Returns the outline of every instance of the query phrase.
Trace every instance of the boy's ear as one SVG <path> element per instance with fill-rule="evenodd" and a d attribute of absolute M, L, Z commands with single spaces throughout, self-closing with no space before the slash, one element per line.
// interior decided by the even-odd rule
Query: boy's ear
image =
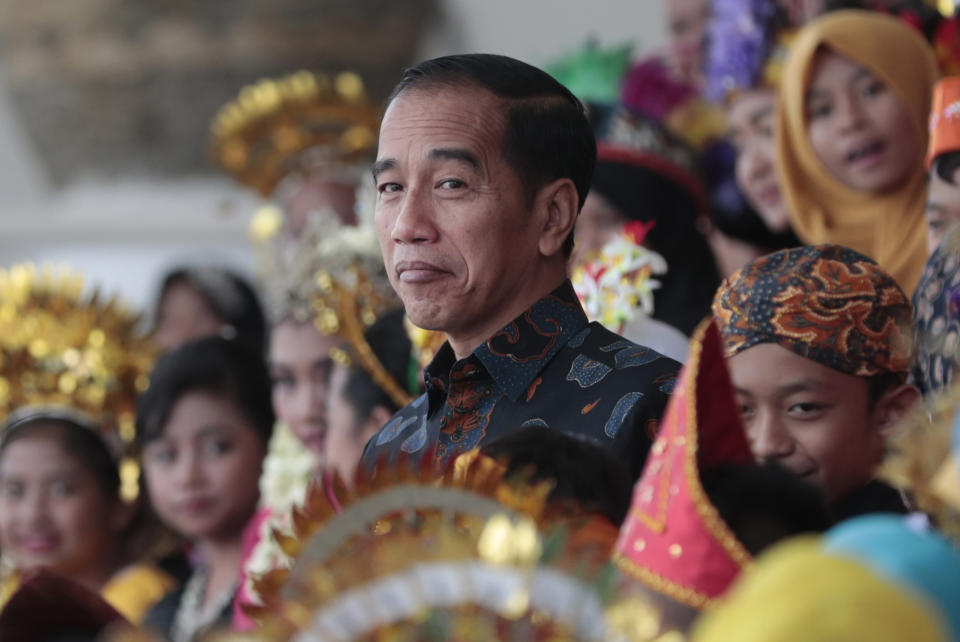
<path fill-rule="evenodd" d="M 888 437 L 895 432 L 900 423 L 921 399 L 921 394 L 915 386 L 908 384 L 903 384 L 885 392 L 877 403 L 874 411 L 879 431 L 884 437 Z"/>

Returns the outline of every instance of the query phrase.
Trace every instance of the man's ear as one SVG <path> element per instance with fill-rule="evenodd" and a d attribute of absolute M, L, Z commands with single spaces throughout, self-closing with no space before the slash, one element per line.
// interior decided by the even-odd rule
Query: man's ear
<path fill-rule="evenodd" d="M 539 250 L 543 256 L 553 256 L 562 251 L 565 241 L 573 231 L 579 211 L 579 197 L 577 189 L 572 180 L 563 177 L 544 186 L 538 191 L 534 206 L 534 214 L 538 215 L 536 219 L 541 227 Z"/>
<path fill-rule="evenodd" d="M 914 385 L 905 384 L 889 390 L 877 401 L 874 411 L 879 431 L 886 438 L 895 432 L 901 422 L 920 400 L 922 395 Z"/>

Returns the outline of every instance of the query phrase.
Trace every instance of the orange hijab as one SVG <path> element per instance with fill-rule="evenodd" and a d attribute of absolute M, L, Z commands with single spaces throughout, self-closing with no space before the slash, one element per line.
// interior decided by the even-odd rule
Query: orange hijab
<path fill-rule="evenodd" d="M 920 138 L 920 150 L 926 150 L 928 138 L 927 121 L 930 113 L 932 90 L 939 73 L 933 51 L 919 32 L 897 19 L 883 14 L 858 10 L 830 12 L 807 25 L 794 40 L 782 77 L 777 115 L 777 155 L 782 188 L 787 199 L 793 228 L 805 243 L 845 245 L 875 259 L 909 293 L 915 288 L 927 258 L 925 217 L 926 173 L 920 157 L 914 170 L 898 189 L 882 194 L 857 191 L 841 184 L 820 161 L 807 136 L 805 112 L 806 95 L 812 72 L 812 64 L 818 49 L 825 47 L 869 69 L 896 94 L 905 106 Z"/>

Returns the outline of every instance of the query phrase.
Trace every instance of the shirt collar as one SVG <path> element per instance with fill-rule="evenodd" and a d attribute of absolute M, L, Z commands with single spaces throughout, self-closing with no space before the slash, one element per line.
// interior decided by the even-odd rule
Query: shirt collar
<path fill-rule="evenodd" d="M 533 304 L 529 309 L 499 330 L 489 339 L 474 350 L 470 358 L 477 358 L 496 383 L 512 401 L 517 401 L 559 350 L 588 324 L 588 320 L 580 305 L 570 281 L 566 279 L 559 287 Z M 449 380 L 449 373 L 455 364 L 452 348 L 446 342 L 427 369 L 425 375 L 427 386 L 431 388 L 431 379 Z"/>

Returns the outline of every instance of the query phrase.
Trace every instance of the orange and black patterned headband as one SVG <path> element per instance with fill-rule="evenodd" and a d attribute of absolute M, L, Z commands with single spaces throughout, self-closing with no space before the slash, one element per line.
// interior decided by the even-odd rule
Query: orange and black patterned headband
<path fill-rule="evenodd" d="M 725 352 L 728 358 L 756 345 L 773 343 L 841 372 L 857 376 L 908 372 L 910 353 L 909 340 L 912 317 L 912 305 L 894 279 L 880 268 L 875 261 L 851 249 L 836 245 L 821 245 L 784 250 L 755 260 L 727 279 L 714 297 L 713 312 L 723 336 Z"/>

